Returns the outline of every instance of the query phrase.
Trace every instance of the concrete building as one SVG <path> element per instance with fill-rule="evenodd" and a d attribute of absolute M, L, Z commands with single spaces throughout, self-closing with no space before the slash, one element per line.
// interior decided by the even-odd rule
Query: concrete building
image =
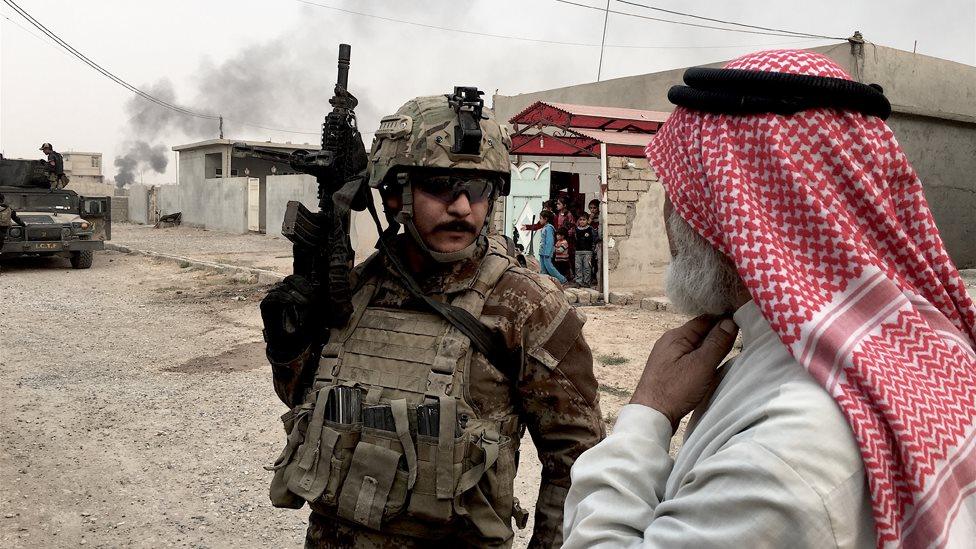
<path fill-rule="evenodd" d="M 73 190 L 80 195 L 87 196 L 113 196 L 115 192 L 114 184 L 105 182 L 102 172 L 102 153 L 73 151 L 62 152 L 65 173 L 71 179 L 67 189 Z"/>
<path fill-rule="evenodd" d="M 251 212 L 245 230 L 265 232 L 267 228 L 267 213 L 265 205 L 267 200 L 267 177 L 271 175 L 294 173 L 287 166 L 253 158 L 234 157 L 234 144 L 238 143 L 286 152 L 302 149 L 315 150 L 318 146 L 305 143 L 300 144 L 250 141 L 238 141 L 227 139 L 213 139 L 199 142 L 175 146 L 171 149 L 177 152 L 177 186 L 212 185 L 234 189 L 243 184 L 243 202 L 246 208 L 256 208 L 256 212 Z M 208 213 L 201 210 L 198 217 L 193 209 L 194 204 L 184 203 L 179 205 L 184 211 L 184 222 L 191 224 L 202 224 Z M 236 179 L 236 183 L 228 183 L 226 179 Z M 227 224 L 237 227 L 239 223 Z"/>
<path fill-rule="evenodd" d="M 289 201 L 299 201 L 313 211 L 318 210 L 317 185 L 314 177 L 293 172 L 289 166 L 252 158 L 241 158 L 234 155 L 234 143 L 288 152 L 301 149 L 316 150 L 316 145 L 214 139 L 195 143 L 176 146 L 178 182 L 174 184 L 154 185 L 133 184 L 129 187 L 127 220 L 137 223 L 154 225 L 161 216 L 181 212 L 184 225 L 235 233 L 260 232 L 279 237 L 286 206 Z M 351 231 L 352 243 L 360 259 L 371 254 L 378 234 L 368 213 L 360 212 L 353 215 Z"/>
<path fill-rule="evenodd" d="M 812 49 L 833 59 L 858 81 L 881 84 L 894 110 L 888 122 L 925 185 L 927 199 L 951 257 L 960 268 L 976 267 L 976 114 L 976 67 L 876 45 L 852 42 Z M 609 107 L 619 107 L 669 112 L 674 108 L 665 95 L 671 86 L 681 83 L 684 68 L 511 96 L 494 95 L 493 108 L 499 120 L 508 120 L 538 101 Z M 638 190 L 635 210 L 627 215 L 633 223 L 649 226 L 630 229 L 643 233 L 654 231 L 652 219 L 660 218 L 658 197 L 646 197 Z M 663 235 L 627 250 L 626 266 L 648 264 L 665 255 Z M 580 177 L 590 179 L 598 172 L 592 160 L 568 159 L 549 159 L 563 164 L 561 169 L 571 169 L 569 161 L 578 162 Z M 721 67 L 725 61 L 706 66 Z M 645 169 L 645 165 L 637 163 L 636 170 Z M 515 161 L 537 160 L 531 157 Z"/>

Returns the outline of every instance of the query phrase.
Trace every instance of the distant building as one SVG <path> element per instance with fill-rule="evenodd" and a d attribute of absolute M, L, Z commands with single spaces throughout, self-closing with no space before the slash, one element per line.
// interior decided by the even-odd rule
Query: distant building
<path fill-rule="evenodd" d="M 67 188 L 74 191 L 83 196 L 113 196 L 115 190 L 113 184 L 105 182 L 102 172 L 102 153 L 73 151 L 62 152 L 65 173 L 71 179 Z"/>
<path fill-rule="evenodd" d="M 298 150 L 318 150 L 318 145 L 303 143 L 298 144 L 224 139 L 212 139 L 204 141 L 175 146 L 171 150 L 178 152 L 178 161 L 177 181 L 178 185 L 203 183 L 207 180 L 234 178 L 247 178 L 251 180 L 249 194 L 258 194 L 248 200 L 257 206 L 259 223 L 258 228 L 251 228 L 265 233 L 267 224 L 266 215 L 267 186 L 266 179 L 269 175 L 280 175 L 296 173 L 285 164 L 277 164 L 254 158 L 238 158 L 233 155 L 234 143 L 243 143 L 250 146 L 279 150 L 287 152 Z M 186 210 L 189 205 L 180 206 Z"/>

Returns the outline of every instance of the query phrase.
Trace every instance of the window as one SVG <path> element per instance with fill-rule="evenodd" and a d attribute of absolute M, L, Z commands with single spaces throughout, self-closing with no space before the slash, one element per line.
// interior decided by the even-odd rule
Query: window
<path fill-rule="evenodd" d="M 94 156 L 91 156 L 91 167 L 96 168 L 100 167 L 100 157 L 96 156 L 92 155 Z"/>

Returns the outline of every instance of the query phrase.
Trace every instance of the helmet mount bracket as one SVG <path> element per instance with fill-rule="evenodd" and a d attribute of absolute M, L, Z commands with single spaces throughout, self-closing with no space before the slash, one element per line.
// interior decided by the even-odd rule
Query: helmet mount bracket
<path fill-rule="evenodd" d="M 485 93 L 474 87 L 455 86 L 453 94 L 448 96 L 448 103 L 456 111 L 458 124 L 454 128 L 454 142 L 451 149 L 452 154 L 471 155 L 480 155 L 482 132 L 480 122 L 483 118 L 482 114 L 484 102 L 481 96 Z"/>

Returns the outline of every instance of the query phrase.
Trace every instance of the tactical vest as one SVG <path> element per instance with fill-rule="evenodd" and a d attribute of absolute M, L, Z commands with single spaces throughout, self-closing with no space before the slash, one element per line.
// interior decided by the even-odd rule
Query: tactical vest
<path fill-rule="evenodd" d="M 4 206 L 0 205 L 0 228 L 7 228 L 12 226 L 12 209 L 8 206 Z"/>
<path fill-rule="evenodd" d="M 473 352 L 468 338 L 435 313 L 369 306 L 379 284 L 375 278 L 367 281 L 353 297 L 354 314 L 345 328 L 333 334 L 323 350 L 314 385 L 303 403 L 283 416 L 288 443 L 275 464 L 271 492 L 272 503 L 277 507 L 300 508 L 306 501 L 314 511 L 387 533 L 434 539 L 457 533 L 460 527 L 474 533 L 481 546 L 510 544 L 514 500 L 513 489 L 520 424 L 515 413 L 498 421 L 480 417 L 469 402 L 468 377 Z M 479 318 L 487 297 L 504 273 L 516 263 L 497 242 L 492 241 L 473 283 L 453 298 L 452 303 Z M 365 426 L 360 416 L 341 424 L 327 417 L 336 409 L 329 401 L 335 387 L 356 388 L 364 409 L 388 404 L 392 420 L 386 429 Z M 417 412 L 422 404 L 437 404 L 437 437 L 418 433 L 420 423 L 431 420 Z"/>

